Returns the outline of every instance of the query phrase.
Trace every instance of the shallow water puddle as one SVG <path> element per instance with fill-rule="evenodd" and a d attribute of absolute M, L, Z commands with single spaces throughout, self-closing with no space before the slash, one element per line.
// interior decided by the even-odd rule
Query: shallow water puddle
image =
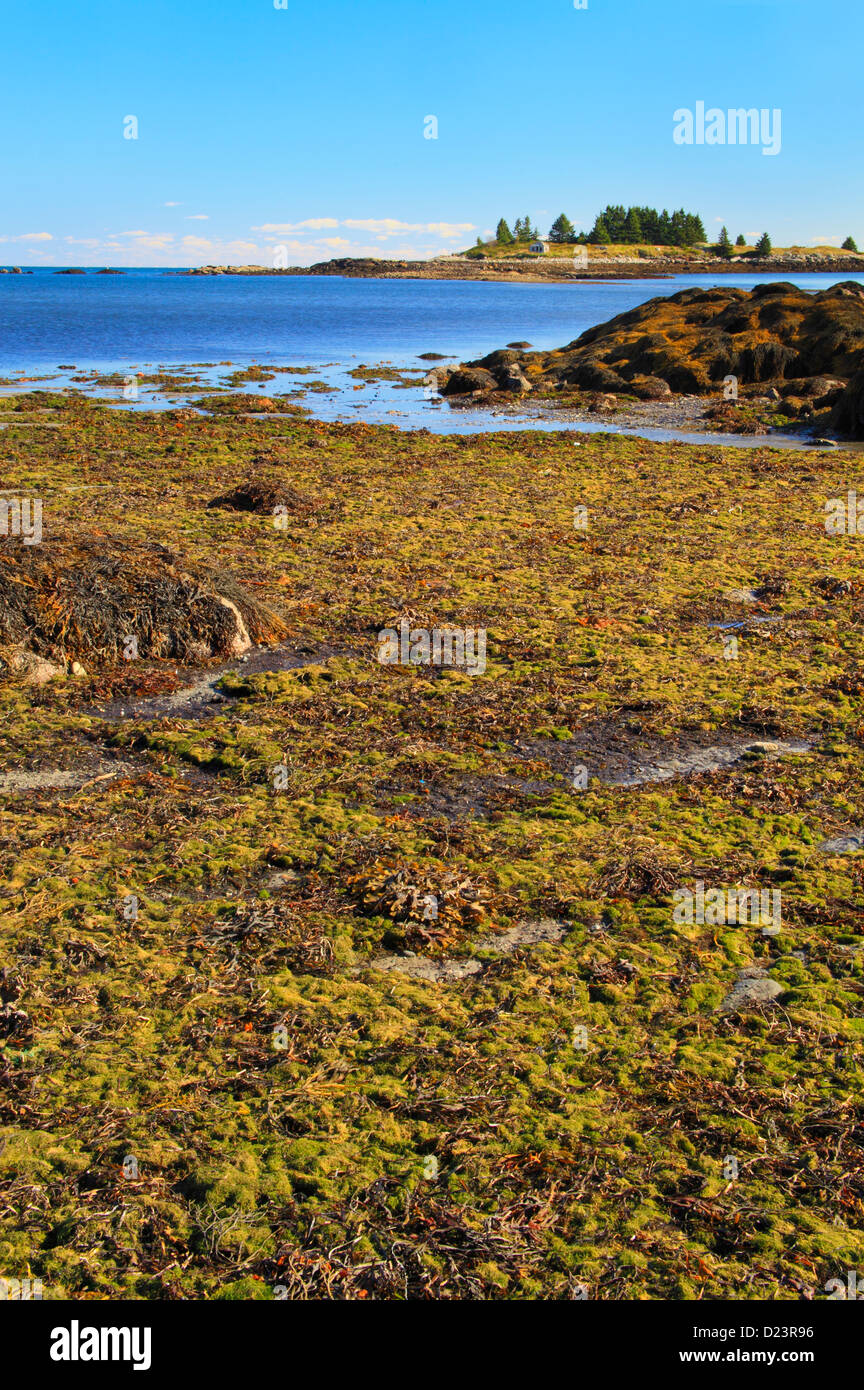
<path fill-rule="evenodd" d="M 545 739 L 530 740 L 517 746 L 519 751 L 535 758 L 542 757 L 558 772 L 567 778 L 574 790 L 584 790 L 594 779 L 606 786 L 630 788 L 728 769 L 742 762 L 770 761 L 810 751 L 812 744 L 805 740 L 748 739 L 741 736 L 732 737 L 721 743 L 708 741 L 717 734 L 649 743 L 621 726 L 608 721 L 586 731 L 575 739 L 563 742 Z"/>
<path fill-rule="evenodd" d="M 230 672 L 252 675 L 269 672 L 288 671 L 321 664 L 334 656 L 355 657 L 357 654 L 322 645 L 311 652 L 283 644 L 271 647 L 258 647 L 218 668 L 179 668 L 177 673 L 185 682 L 181 688 L 167 694 L 136 699 L 116 700 L 89 713 L 112 722 L 180 718 L 203 719 L 214 716 L 229 703 L 231 696 L 216 688 L 223 677 Z"/>
<path fill-rule="evenodd" d="M 127 763 L 108 764 L 105 760 L 100 760 L 92 766 L 69 769 L 38 769 L 0 773 L 0 795 L 13 795 L 30 792 L 78 790 L 91 785 L 134 774 L 138 769 Z"/>

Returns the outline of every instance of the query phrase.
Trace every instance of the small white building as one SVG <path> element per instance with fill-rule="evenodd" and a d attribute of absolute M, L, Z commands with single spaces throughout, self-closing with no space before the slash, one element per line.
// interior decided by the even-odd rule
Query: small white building
<path fill-rule="evenodd" d="M 547 243 L 540 241 L 533 241 L 530 245 L 529 249 L 531 253 L 538 254 L 545 254 L 548 249 Z"/>

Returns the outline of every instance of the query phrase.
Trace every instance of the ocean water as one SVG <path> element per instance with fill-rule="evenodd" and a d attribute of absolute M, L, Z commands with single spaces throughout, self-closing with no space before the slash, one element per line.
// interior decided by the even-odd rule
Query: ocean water
<path fill-rule="evenodd" d="M 526 426 L 519 418 L 452 410 L 430 401 L 419 386 L 405 391 L 383 381 L 359 389 L 346 373 L 360 364 L 423 368 L 418 355 L 433 351 L 458 360 L 474 359 L 511 341 L 525 340 L 537 348 L 558 347 L 578 337 L 584 330 L 659 295 L 666 296 L 688 286 L 737 285 L 747 289 L 769 277 L 727 275 L 545 284 L 349 279 L 334 277 L 198 277 L 175 271 L 136 269 L 117 275 L 60 275 L 43 267 L 30 274 L 0 276 L 0 378 L 47 377 L 24 389 L 58 389 L 82 371 L 134 373 L 190 364 L 212 364 L 202 373 L 216 383 L 231 369 L 251 365 L 315 366 L 332 391 L 306 397 L 302 403 L 321 419 L 360 419 L 442 431 Z M 794 281 L 813 293 L 849 276 L 801 275 Z M 304 385 L 304 378 L 282 374 L 264 386 L 269 396 Z M 143 388 L 138 405 L 152 408 L 177 402 Z M 101 387 L 95 393 L 124 405 L 121 389 Z"/>

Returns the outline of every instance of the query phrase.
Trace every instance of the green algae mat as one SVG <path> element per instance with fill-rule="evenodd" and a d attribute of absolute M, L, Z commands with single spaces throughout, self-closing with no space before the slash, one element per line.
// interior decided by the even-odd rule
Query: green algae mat
<path fill-rule="evenodd" d="M 863 469 L 853 453 L 658 445 L 630 437 L 527 433 L 454 438 L 286 418 L 114 411 L 77 397 L 29 396 L 2 402 L 2 497 L 42 501 L 41 564 L 56 563 L 56 612 L 61 614 L 76 550 L 165 548 L 174 572 L 222 571 L 279 618 L 280 642 L 191 670 L 168 658 L 87 652 L 86 632 L 61 623 L 51 652 L 29 643 L 57 672 L 39 683 L 0 651 L 0 1273 L 41 1280 L 46 1299 L 823 1299 L 827 1283 L 862 1263 L 864 948 L 864 594 L 853 492 Z M 440 633 L 483 639 L 483 661 L 427 659 Z M 25 538 L 7 523 L 0 566 L 19 565 Z M 844 503 L 850 525 L 825 526 Z"/>

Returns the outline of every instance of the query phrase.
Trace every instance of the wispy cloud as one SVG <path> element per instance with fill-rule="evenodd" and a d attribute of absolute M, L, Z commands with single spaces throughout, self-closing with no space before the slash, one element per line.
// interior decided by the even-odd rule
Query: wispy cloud
<path fill-rule="evenodd" d="M 310 230 L 319 230 L 327 228 L 337 228 L 340 224 L 338 219 L 328 218 L 315 218 L 293 223 L 266 223 L 259 226 L 253 226 L 251 230 L 263 233 L 277 233 Z"/>
<path fill-rule="evenodd" d="M 46 232 L 32 232 L 13 236 L 4 236 L 0 237 L 0 241 L 5 242 L 41 242 L 53 240 L 53 234 Z"/>

